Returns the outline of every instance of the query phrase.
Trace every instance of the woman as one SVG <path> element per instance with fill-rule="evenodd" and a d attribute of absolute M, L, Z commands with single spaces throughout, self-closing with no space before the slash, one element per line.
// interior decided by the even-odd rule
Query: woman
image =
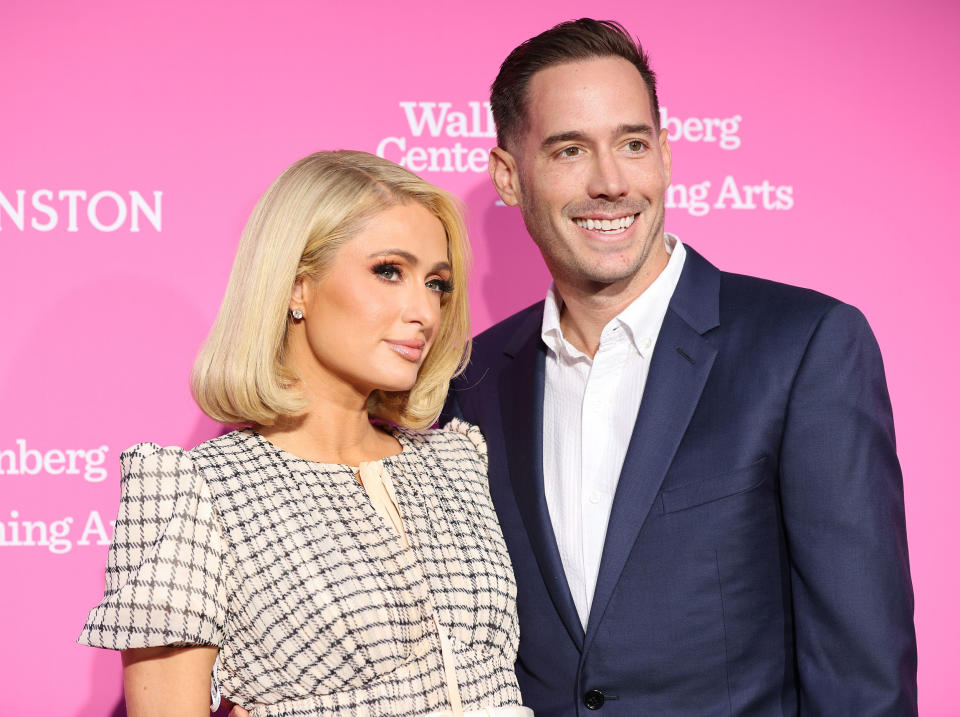
<path fill-rule="evenodd" d="M 447 194 L 386 160 L 357 151 L 311 154 L 286 170 L 260 200 L 245 229 L 219 315 L 194 367 L 192 389 L 199 406 L 216 421 L 246 426 L 187 451 L 142 443 L 123 453 L 123 498 L 108 561 L 104 601 L 91 611 L 80 642 L 122 651 L 128 715 L 206 715 L 211 669 L 215 687 L 254 715 L 400 714 L 467 714 L 524 715 L 512 667 L 518 641 L 513 573 L 486 487 L 486 446 L 476 428 L 455 420 L 446 430 L 427 430 L 440 412 L 449 380 L 465 363 L 469 346 L 465 233 L 455 204 Z"/>

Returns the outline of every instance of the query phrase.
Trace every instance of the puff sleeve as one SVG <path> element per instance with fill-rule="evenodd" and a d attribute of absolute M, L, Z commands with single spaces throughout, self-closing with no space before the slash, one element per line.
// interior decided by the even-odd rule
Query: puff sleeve
<path fill-rule="evenodd" d="M 486 476 L 488 460 L 488 451 L 485 439 L 481 431 L 477 426 L 459 418 L 453 418 L 444 426 L 444 430 L 454 432 L 466 437 L 472 445 L 472 452 L 480 464 L 482 474 Z"/>
<path fill-rule="evenodd" d="M 122 454 L 122 497 L 113 541 L 110 547 L 105 576 L 105 593 L 102 602 L 91 610 L 78 641 L 82 644 L 116 650 L 165 645 L 221 645 L 227 609 L 227 591 L 225 587 L 224 540 L 209 488 L 187 453 L 179 448 L 163 448 L 150 442 L 137 445 Z"/>

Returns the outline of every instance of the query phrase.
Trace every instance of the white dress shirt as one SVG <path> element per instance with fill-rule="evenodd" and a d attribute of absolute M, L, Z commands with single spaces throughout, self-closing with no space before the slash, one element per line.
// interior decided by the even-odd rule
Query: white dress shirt
<path fill-rule="evenodd" d="M 544 400 L 543 459 L 545 497 L 566 576 L 582 625 L 586 628 L 598 574 L 611 507 L 646 382 L 653 350 L 669 303 L 680 276 L 686 251 L 677 237 L 665 233 L 665 242 L 670 258 L 666 267 L 647 289 L 603 328 L 599 348 L 592 359 L 575 348 L 563 336 L 560 325 L 562 299 L 552 283 L 545 304 L 541 335 L 547 347 Z"/>

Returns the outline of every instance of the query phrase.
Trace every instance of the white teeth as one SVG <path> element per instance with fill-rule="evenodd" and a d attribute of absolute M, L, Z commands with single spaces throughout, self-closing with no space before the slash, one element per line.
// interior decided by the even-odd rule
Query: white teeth
<path fill-rule="evenodd" d="M 588 230 L 594 230 L 611 233 L 618 233 L 626 229 L 634 223 L 636 215 L 629 215 L 629 216 L 613 219 L 605 219 L 575 218 L 574 220 L 577 225 Z"/>

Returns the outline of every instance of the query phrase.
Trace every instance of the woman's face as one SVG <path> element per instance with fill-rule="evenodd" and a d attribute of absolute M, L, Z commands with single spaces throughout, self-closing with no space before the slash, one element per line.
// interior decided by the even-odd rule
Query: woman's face
<path fill-rule="evenodd" d="M 293 356 L 301 354 L 296 367 L 311 392 L 341 391 L 366 397 L 374 390 L 407 391 L 415 384 L 419 369 L 431 348 L 440 320 L 442 295 L 451 290 L 446 237 L 442 222 L 420 204 L 408 203 L 391 207 L 372 218 L 359 234 L 342 245 L 325 275 L 318 280 L 304 280 L 295 287 L 290 308 L 303 308 L 301 349 L 291 346 Z"/>

